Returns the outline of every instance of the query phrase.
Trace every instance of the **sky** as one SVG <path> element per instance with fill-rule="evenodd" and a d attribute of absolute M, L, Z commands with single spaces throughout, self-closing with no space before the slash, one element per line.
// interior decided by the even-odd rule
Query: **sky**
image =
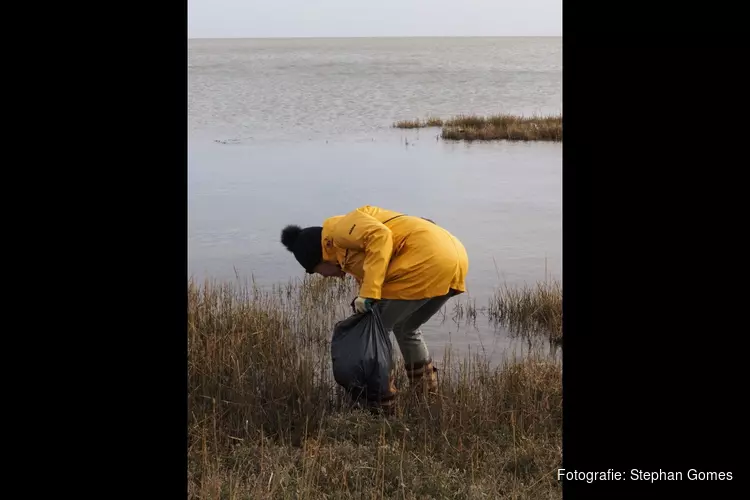
<path fill-rule="evenodd" d="M 188 38 L 328 37 L 434 36 L 562 36 L 562 0 L 376 0 L 372 1 L 350 0 L 188 0 Z"/>

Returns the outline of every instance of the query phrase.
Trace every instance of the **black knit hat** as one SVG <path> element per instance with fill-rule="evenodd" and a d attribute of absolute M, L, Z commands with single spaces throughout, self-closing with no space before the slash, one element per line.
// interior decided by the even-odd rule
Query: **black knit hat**
<path fill-rule="evenodd" d="M 308 274 L 312 274 L 314 267 L 322 261 L 322 227 L 318 226 L 314 226 L 303 229 L 296 225 L 288 225 L 282 230 L 281 237 L 282 244 L 292 253 Z"/>

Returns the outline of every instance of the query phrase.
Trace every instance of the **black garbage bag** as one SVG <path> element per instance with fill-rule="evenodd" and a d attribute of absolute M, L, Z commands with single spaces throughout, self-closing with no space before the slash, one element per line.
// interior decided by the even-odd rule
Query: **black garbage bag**
<path fill-rule="evenodd" d="M 331 344 L 332 365 L 334 379 L 347 393 L 353 402 L 373 406 L 380 402 L 382 398 L 388 394 L 393 348 L 389 334 L 384 327 L 377 306 L 367 312 L 353 315 L 337 323 L 334 329 Z"/>

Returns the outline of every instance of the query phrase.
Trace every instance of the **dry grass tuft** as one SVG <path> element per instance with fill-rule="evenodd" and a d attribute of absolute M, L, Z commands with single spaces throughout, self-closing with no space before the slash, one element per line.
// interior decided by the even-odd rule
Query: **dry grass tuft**
<path fill-rule="evenodd" d="M 441 127 L 443 124 L 443 120 L 437 117 L 429 117 L 422 120 L 404 120 L 395 122 L 393 125 L 394 128 L 409 129 L 420 128 L 437 127 Z"/>
<path fill-rule="evenodd" d="M 454 361 L 449 351 L 440 367 L 440 398 L 429 407 L 408 394 L 403 375 L 398 417 L 386 419 L 349 409 L 340 398 L 330 375 L 329 339 L 334 322 L 346 316 L 355 289 L 349 281 L 310 278 L 265 292 L 250 286 L 188 283 L 189 499 L 218 499 L 499 498 L 562 498 L 561 490 L 554 472 L 561 464 L 562 383 L 560 363 L 535 354 L 494 367 L 479 357 Z"/>
<path fill-rule="evenodd" d="M 537 283 L 534 287 L 527 286 L 511 288 L 506 285 L 495 293 L 488 309 L 490 318 L 511 328 L 511 331 L 521 334 L 537 334 L 541 333 L 549 336 L 550 340 L 558 343 L 562 343 L 562 284 L 558 281 L 552 280 Z"/>

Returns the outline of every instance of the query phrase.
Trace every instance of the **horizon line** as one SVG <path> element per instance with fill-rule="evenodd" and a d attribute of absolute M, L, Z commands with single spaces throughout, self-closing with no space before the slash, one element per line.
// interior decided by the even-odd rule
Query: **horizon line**
<path fill-rule="evenodd" d="M 390 39 L 397 38 L 562 38 L 562 34 L 557 35 L 374 35 L 352 36 L 334 36 L 336 35 L 322 36 L 318 35 L 312 36 L 223 36 L 219 37 L 215 36 L 206 36 L 192 37 L 188 36 L 188 40 L 233 40 L 244 39 L 261 40 L 284 39 L 357 39 L 380 38 L 386 38 Z"/>

